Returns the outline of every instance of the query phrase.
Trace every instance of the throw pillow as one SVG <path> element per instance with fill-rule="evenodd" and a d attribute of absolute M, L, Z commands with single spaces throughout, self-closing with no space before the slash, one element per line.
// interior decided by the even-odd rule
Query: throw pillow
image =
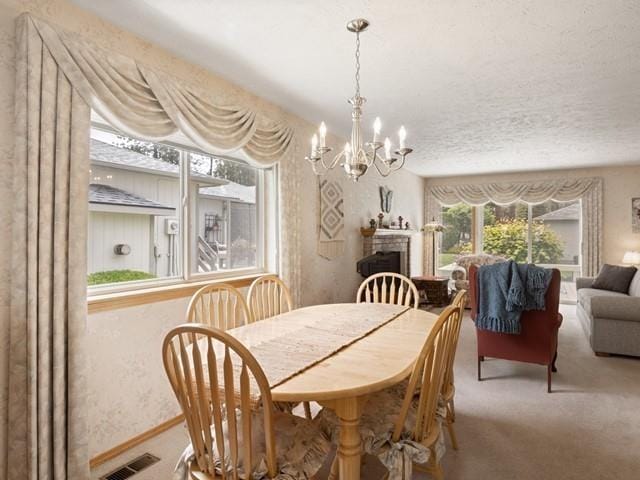
<path fill-rule="evenodd" d="M 593 284 L 592 288 L 612 291 L 621 293 L 628 294 L 630 285 L 633 278 L 637 271 L 636 266 L 626 267 L 605 264 L 598 275 Z"/>

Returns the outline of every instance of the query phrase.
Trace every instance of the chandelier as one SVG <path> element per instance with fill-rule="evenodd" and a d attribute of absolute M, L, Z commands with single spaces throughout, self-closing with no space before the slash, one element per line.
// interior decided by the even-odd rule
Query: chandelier
<path fill-rule="evenodd" d="M 311 164 L 313 171 L 316 175 L 323 175 L 340 164 L 344 169 L 349 177 L 355 182 L 373 165 L 381 176 L 386 177 L 392 172 L 398 170 L 403 167 L 407 155 L 414 150 L 405 146 L 406 134 L 405 126 L 401 126 L 398 132 L 399 148 L 392 152 L 392 145 L 388 136 L 382 143 L 380 139 L 381 125 L 380 117 L 376 118 L 373 124 L 373 137 L 371 142 L 364 142 L 361 126 L 362 108 L 367 99 L 360 95 L 360 33 L 366 30 L 369 25 L 368 21 L 364 19 L 354 19 L 347 24 L 347 29 L 356 34 L 355 67 L 355 95 L 348 100 L 352 107 L 352 126 L 350 142 L 346 143 L 343 150 L 327 163 L 324 156 L 332 150 L 326 144 L 326 126 L 323 121 L 320 125 L 318 133 L 313 135 L 311 142 L 311 151 L 309 156 L 305 157 Z"/>

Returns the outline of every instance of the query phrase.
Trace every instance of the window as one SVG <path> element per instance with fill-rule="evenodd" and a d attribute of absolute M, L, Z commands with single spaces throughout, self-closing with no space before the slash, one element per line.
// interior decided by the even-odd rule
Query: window
<path fill-rule="evenodd" d="M 466 204 L 459 204 L 449 207 L 443 207 L 442 214 L 442 222 L 445 227 L 441 237 L 438 270 L 438 275 L 444 276 L 448 276 L 457 256 L 463 254 L 472 253 L 473 247 L 472 239 L 473 217 L 473 208 Z"/>
<path fill-rule="evenodd" d="M 550 201 L 537 205 L 528 205 L 520 202 L 507 205 L 487 204 L 482 207 L 472 207 L 465 204 L 460 204 L 450 207 L 443 207 L 442 212 L 443 223 L 446 228 L 442 235 L 438 269 L 438 275 L 448 276 L 454 265 L 456 257 L 461 254 L 472 253 L 475 246 L 476 252 L 499 255 L 521 262 L 528 262 L 560 269 L 562 276 L 561 300 L 575 302 L 575 278 L 580 274 L 581 218 L 581 202 L 577 201 L 563 203 Z"/>
<path fill-rule="evenodd" d="M 241 160 L 208 155 L 188 146 L 171 143 L 164 144 L 135 140 L 108 129 L 95 126 L 91 131 L 88 239 L 88 281 L 90 289 L 141 288 L 157 282 L 180 282 L 185 280 L 259 272 L 275 266 L 276 228 L 266 222 L 275 223 L 277 216 L 276 208 L 275 169 L 258 169 Z M 180 201 L 187 198 L 185 205 Z"/>

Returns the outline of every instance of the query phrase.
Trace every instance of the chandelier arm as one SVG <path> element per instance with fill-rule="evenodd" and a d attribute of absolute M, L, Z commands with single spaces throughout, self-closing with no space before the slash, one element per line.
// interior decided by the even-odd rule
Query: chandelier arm
<path fill-rule="evenodd" d="M 374 162 L 373 164 L 378 172 L 380 176 L 384 177 L 385 178 L 391 173 L 390 170 L 385 173 L 379 168 L 378 163 L 379 162 Z"/>

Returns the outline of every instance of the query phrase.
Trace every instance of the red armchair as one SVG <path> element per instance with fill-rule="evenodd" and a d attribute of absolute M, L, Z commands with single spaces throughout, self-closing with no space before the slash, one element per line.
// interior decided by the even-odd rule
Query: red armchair
<path fill-rule="evenodd" d="M 481 362 L 487 357 L 547 365 L 547 382 L 548 392 L 551 392 L 551 374 L 556 371 L 555 362 L 557 355 L 557 348 L 558 330 L 562 322 L 562 316 L 559 312 L 560 283 L 561 279 L 559 270 L 554 268 L 551 281 L 545 297 L 546 310 L 542 311 L 524 311 L 521 318 L 521 331 L 519 335 L 497 333 L 489 331 L 477 329 L 478 381 L 481 381 Z M 469 295 L 471 310 L 471 317 L 475 320 L 478 311 L 477 292 L 477 284 L 478 266 L 472 265 L 469 271 L 470 288 Z"/>

